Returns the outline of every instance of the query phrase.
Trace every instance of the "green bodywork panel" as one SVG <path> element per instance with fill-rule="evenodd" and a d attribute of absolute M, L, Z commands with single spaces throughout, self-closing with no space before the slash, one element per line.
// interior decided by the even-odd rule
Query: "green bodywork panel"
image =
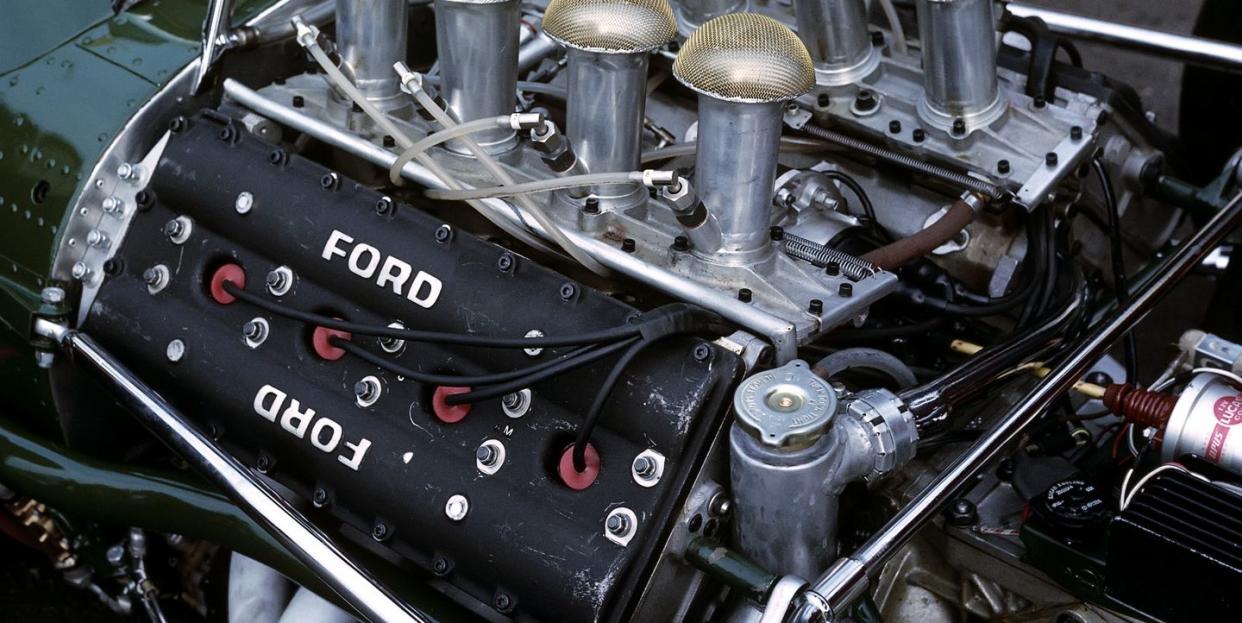
<path fill-rule="evenodd" d="M 45 374 L 35 366 L 28 342 L 31 317 L 47 279 L 66 215 L 100 156 L 134 113 L 199 53 L 199 40 L 207 0 L 154 0 L 139 2 L 121 15 L 112 15 L 109 0 L 16 0 L 5 5 L 5 17 L 0 20 L 0 395 L 8 413 L 49 415 L 53 411 Z M 234 3 L 233 24 L 241 23 L 271 4 L 273 0 L 245 0 Z"/>
<path fill-rule="evenodd" d="M 223 496 L 185 473 L 116 464 L 86 457 L 42 440 L 0 416 L 0 481 L 53 507 L 57 512 L 122 526 L 130 526 L 228 544 L 228 548 L 269 565 L 296 582 L 330 598 L 333 592 L 253 520 Z M 458 608 L 420 582 L 409 582 L 409 573 L 350 544 L 341 544 L 352 557 L 365 562 L 375 575 L 407 600 L 417 605 L 430 620 L 464 621 Z"/>

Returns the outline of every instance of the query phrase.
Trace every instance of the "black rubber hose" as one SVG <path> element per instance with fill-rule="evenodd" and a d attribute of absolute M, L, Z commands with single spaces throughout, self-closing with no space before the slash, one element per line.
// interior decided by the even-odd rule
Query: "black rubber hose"
<path fill-rule="evenodd" d="M 582 355 L 576 360 L 563 362 L 517 380 L 495 385 L 482 389 L 459 394 L 453 394 L 445 397 L 445 403 L 449 405 L 470 404 L 489 399 L 501 397 L 505 395 L 528 387 L 533 384 L 549 379 L 576 367 L 597 361 L 628 347 L 641 338 L 631 338 L 631 339 L 602 346 Z"/>
<path fill-rule="evenodd" d="M 306 323 L 332 329 L 365 335 L 428 343 L 500 348 L 538 348 L 607 343 L 637 336 L 642 330 L 642 323 L 572 335 L 535 337 L 529 338 L 502 337 L 404 329 L 350 322 L 295 309 L 248 292 L 229 280 L 223 283 L 224 291 L 240 300 L 275 314 Z"/>
<path fill-rule="evenodd" d="M 825 177 L 838 181 L 849 189 L 857 198 L 864 213 L 869 221 L 870 228 L 883 240 L 891 242 L 892 238 L 879 222 L 872 202 L 865 190 L 856 180 L 841 171 L 823 171 Z"/>
<path fill-rule="evenodd" d="M 506 372 L 477 375 L 450 375 L 429 373 L 418 371 L 376 354 L 348 340 L 333 335 L 329 340 L 330 344 L 345 351 L 349 354 L 390 372 L 422 384 L 458 386 L 470 386 L 491 385 L 525 378 L 566 361 L 580 357 L 597 347 L 592 345 L 579 347 L 554 359 L 535 365 Z M 585 365 L 586 361 L 580 361 L 577 365 Z"/>
<path fill-rule="evenodd" d="M 1119 308 L 1124 307 L 1129 299 L 1129 295 L 1123 253 L 1123 244 L 1121 234 L 1119 208 L 1109 174 L 1100 156 L 1096 155 L 1091 162 L 1100 184 L 1107 212 L 1108 234 L 1110 245 L 1111 268 L 1113 273 L 1114 291 Z M 1126 374 L 1126 383 L 1136 383 L 1138 375 L 1138 359 L 1135 333 L 1131 331 L 1125 334 L 1123 345 Z"/>
<path fill-rule="evenodd" d="M 655 340 L 643 339 L 633 343 L 617 361 L 600 387 L 578 431 L 573 448 L 572 457 L 574 468 L 580 472 L 586 470 L 586 449 L 603 407 L 627 366 L 647 347 L 652 344 Z"/>

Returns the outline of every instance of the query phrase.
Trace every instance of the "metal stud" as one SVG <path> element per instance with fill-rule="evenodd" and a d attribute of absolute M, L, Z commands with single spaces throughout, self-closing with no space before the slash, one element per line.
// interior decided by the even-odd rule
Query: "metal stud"
<path fill-rule="evenodd" d="M 665 465 L 665 457 L 660 453 L 651 449 L 647 449 L 637 455 L 632 462 L 631 469 L 633 479 L 640 487 L 651 488 L 658 484 L 662 476 Z"/>
<path fill-rule="evenodd" d="M 501 401 L 503 412 L 510 418 L 520 418 L 528 412 L 532 403 L 532 393 L 530 389 L 521 389 L 521 390 L 504 395 Z"/>
<path fill-rule="evenodd" d="M 482 473 L 488 475 L 493 475 L 499 471 L 504 464 L 506 457 L 506 449 L 501 441 L 494 439 L 488 439 L 481 444 L 476 450 L 476 468 Z"/>
<path fill-rule="evenodd" d="M 618 507 L 610 512 L 604 521 L 604 534 L 607 539 L 623 547 L 627 546 L 636 533 L 638 521 L 634 512 L 626 507 Z"/>

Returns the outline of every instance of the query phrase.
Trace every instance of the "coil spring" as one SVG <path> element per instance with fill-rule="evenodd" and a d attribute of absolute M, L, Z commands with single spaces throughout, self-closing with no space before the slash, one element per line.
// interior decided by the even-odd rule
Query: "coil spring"
<path fill-rule="evenodd" d="M 984 195 L 995 203 L 1009 200 L 1008 191 L 994 184 L 933 164 L 902 154 L 888 150 L 842 134 L 809 123 L 802 127 L 802 131 L 816 138 L 838 144 L 843 146 L 929 176 L 938 178 L 955 186 Z"/>
<path fill-rule="evenodd" d="M 783 247 L 785 252 L 792 257 L 806 261 L 820 268 L 826 267 L 831 263 L 835 263 L 840 267 L 842 274 L 854 281 L 858 281 L 875 274 L 879 270 L 876 266 L 864 260 L 832 248 L 792 234 L 783 233 Z"/>

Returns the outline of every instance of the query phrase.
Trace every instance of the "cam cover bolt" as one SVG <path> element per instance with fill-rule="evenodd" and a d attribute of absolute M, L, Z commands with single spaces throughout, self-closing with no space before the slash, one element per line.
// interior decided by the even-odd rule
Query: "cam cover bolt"
<path fill-rule="evenodd" d="M 495 465 L 497 458 L 497 453 L 495 449 L 488 445 L 481 445 L 476 450 L 476 460 L 481 464 L 487 466 L 491 466 Z"/>
<path fill-rule="evenodd" d="M 456 494 L 449 498 L 445 507 L 445 513 L 447 518 L 454 522 L 460 522 L 466 517 L 469 511 L 469 501 L 464 495 Z"/>
<path fill-rule="evenodd" d="M 633 467 L 634 473 L 643 478 L 649 478 L 655 474 L 657 467 L 655 461 L 651 458 L 647 456 L 639 456 L 634 460 Z"/>
<path fill-rule="evenodd" d="M 263 327 L 257 322 L 253 321 L 249 321 L 243 325 L 243 332 L 244 336 L 252 340 L 258 341 L 263 336 Z"/>
<path fill-rule="evenodd" d="M 174 339 L 167 344 L 166 349 L 166 358 L 173 363 L 177 363 L 183 359 L 186 349 L 185 343 L 180 339 Z"/>
<path fill-rule="evenodd" d="M 624 514 L 617 513 L 609 516 L 606 521 L 606 530 L 615 536 L 622 537 L 629 531 L 629 520 Z"/>

